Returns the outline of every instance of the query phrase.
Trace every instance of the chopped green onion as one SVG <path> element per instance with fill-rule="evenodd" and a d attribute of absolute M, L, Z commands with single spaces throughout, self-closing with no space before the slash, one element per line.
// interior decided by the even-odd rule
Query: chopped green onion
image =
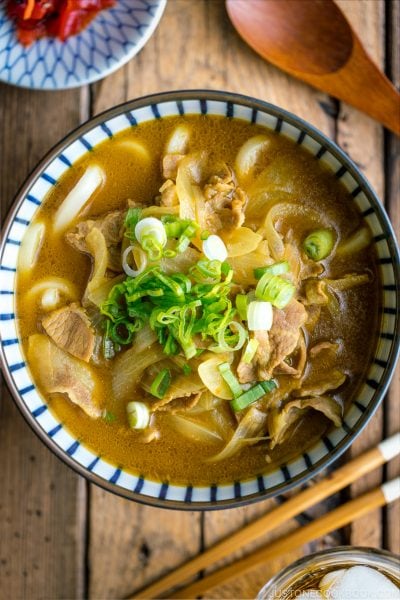
<path fill-rule="evenodd" d="M 277 384 L 275 380 L 271 379 L 272 380 L 262 381 L 258 383 L 263 387 L 263 388 L 265 392 L 270 392 L 274 389 L 277 388 Z"/>
<path fill-rule="evenodd" d="M 220 373 L 230 389 L 235 399 L 243 394 L 243 390 L 234 374 L 232 372 L 229 363 L 221 363 L 218 367 Z"/>
<path fill-rule="evenodd" d="M 247 309 L 248 299 L 246 295 L 242 294 L 237 294 L 235 301 L 236 306 L 240 319 L 243 321 L 247 320 Z"/>
<path fill-rule="evenodd" d="M 244 363 L 249 364 L 253 359 L 257 351 L 259 345 L 259 341 L 257 339 L 253 338 L 249 340 L 249 341 L 244 352 L 243 357 L 242 359 Z"/>
<path fill-rule="evenodd" d="M 203 242 L 202 247 L 204 255 L 210 260 L 217 260 L 221 262 L 225 261 L 228 255 L 227 249 L 225 244 L 221 237 L 214 234 L 210 234 Z"/>
<path fill-rule="evenodd" d="M 194 279 L 200 283 L 219 283 L 221 279 L 221 262 L 217 260 L 213 260 L 201 259 L 193 266 L 189 270 L 189 272 L 193 279 Z"/>
<path fill-rule="evenodd" d="M 256 289 L 255 294 L 258 299 L 270 302 L 276 307 L 280 309 L 284 308 L 290 301 L 293 297 L 295 292 L 295 286 L 288 281 L 278 276 L 272 275 L 265 273 L 258 282 Z"/>
<path fill-rule="evenodd" d="M 137 208 L 130 207 L 127 212 L 124 223 L 125 227 L 125 235 L 132 241 L 136 240 L 135 233 L 135 228 L 140 219 L 141 215 L 141 208 Z"/>
<path fill-rule="evenodd" d="M 271 329 L 273 321 L 273 314 L 272 303 L 265 301 L 253 301 L 248 304 L 247 315 L 248 327 L 249 331 L 255 331 L 259 330 L 268 331 Z"/>
<path fill-rule="evenodd" d="M 116 321 L 110 325 L 109 335 L 112 341 L 122 345 L 126 345 L 131 343 L 133 338 L 133 334 L 137 331 L 143 327 L 143 323 L 138 317 L 135 321 L 131 322 L 125 319 Z"/>
<path fill-rule="evenodd" d="M 227 322 L 226 326 L 220 329 L 217 334 L 218 348 L 224 351 L 236 351 L 242 348 L 247 338 L 247 333 L 243 326 L 236 321 L 232 321 L 228 323 Z M 236 332 L 232 333 L 232 329 L 236 329 Z"/>
<path fill-rule="evenodd" d="M 254 275 L 256 279 L 260 279 L 265 273 L 272 275 L 280 275 L 289 272 L 290 267 L 288 261 L 281 261 L 267 266 L 254 269 Z"/>
<path fill-rule="evenodd" d="M 177 252 L 174 250 L 170 249 L 166 249 L 165 251 L 164 249 L 163 256 L 165 258 L 174 258 L 176 256 Z"/>
<path fill-rule="evenodd" d="M 240 349 L 247 338 L 247 332 L 241 324 L 235 321 L 236 311 L 227 295 L 231 293 L 233 272 L 228 263 L 203 259 L 189 269 L 188 275 L 179 272 L 169 275 L 163 272 L 158 264 L 146 268 L 135 277 L 128 277 L 121 283 L 116 284 L 111 290 L 106 301 L 101 304 L 101 313 L 107 317 L 108 329 L 107 337 L 114 343 L 115 351 L 120 350 L 119 345 L 131 344 L 135 332 L 140 330 L 146 322 L 154 332 L 166 355 L 176 355 L 182 350 L 188 360 L 197 355 L 196 334 L 201 334 L 203 341 L 211 338 L 221 345 L 210 349 L 219 352 Z"/>
<path fill-rule="evenodd" d="M 327 257 L 332 251 L 334 244 L 334 236 L 332 230 L 328 229 L 319 229 L 310 233 L 303 242 L 303 248 L 308 257 L 315 261 L 319 261 Z"/>
<path fill-rule="evenodd" d="M 192 373 L 192 369 L 190 365 L 186 363 L 182 366 L 182 370 L 184 374 L 185 376 L 186 374 L 186 376 Z"/>
<path fill-rule="evenodd" d="M 169 387 L 171 382 L 171 374 L 169 368 L 163 368 L 158 374 L 151 385 L 150 389 L 150 393 L 157 398 L 162 399 L 165 395 L 165 394 Z"/>
<path fill-rule="evenodd" d="M 177 238 L 181 235 L 183 228 L 182 223 L 178 220 L 177 220 L 173 222 L 166 222 L 164 219 L 163 222 L 168 239 L 169 238 Z"/>
<path fill-rule="evenodd" d="M 257 384 L 241 395 L 234 399 L 230 401 L 230 405 L 235 412 L 238 412 L 244 409 L 253 403 L 261 399 L 265 394 L 267 392 L 272 391 L 276 387 L 276 383 L 272 380 L 263 382 Z"/>
<path fill-rule="evenodd" d="M 163 254 L 163 248 L 162 244 L 157 241 L 151 234 L 147 236 L 142 236 L 141 241 L 141 245 L 143 249 L 148 254 L 150 261 L 154 262 L 160 260 Z"/>
<path fill-rule="evenodd" d="M 150 421 L 150 412 L 148 407 L 145 403 L 133 401 L 128 403 L 126 408 L 128 420 L 130 428 L 135 429 L 145 429 L 149 425 Z"/>
<path fill-rule="evenodd" d="M 190 237 L 186 235 L 182 235 L 179 239 L 176 246 L 176 253 L 180 254 L 184 252 L 189 246 L 191 241 Z"/>
<path fill-rule="evenodd" d="M 203 241 L 207 240 L 210 235 L 210 232 L 206 230 L 205 230 L 203 231 L 202 231 L 200 235 L 200 239 Z"/>
<path fill-rule="evenodd" d="M 147 217 L 138 221 L 135 227 L 135 236 L 139 243 L 149 256 L 151 261 L 156 261 L 162 258 L 163 249 L 167 241 L 167 236 L 165 228 L 162 222 L 158 219 L 154 217 Z"/>
<path fill-rule="evenodd" d="M 230 266 L 225 260 L 221 265 L 221 272 L 224 276 L 226 279 L 226 281 L 231 281 L 231 279 L 233 275 L 233 271 Z"/>
<path fill-rule="evenodd" d="M 114 422 L 116 419 L 117 418 L 116 415 L 109 411 L 106 411 L 106 412 L 103 418 L 105 422 L 110 423 Z"/>

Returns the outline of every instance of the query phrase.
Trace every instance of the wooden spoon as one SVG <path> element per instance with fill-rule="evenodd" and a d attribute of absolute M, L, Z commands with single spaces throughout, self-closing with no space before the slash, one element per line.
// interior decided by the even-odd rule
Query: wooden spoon
<path fill-rule="evenodd" d="M 279 68 L 325 92 L 354 106 L 383 124 L 400 136 L 400 96 L 392 84 L 372 61 L 364 49 L 359 39 L 338 6 L 331 0 L 226 0 L 226 5 L 230 20 L 242 38 L 260 55 Z"/>

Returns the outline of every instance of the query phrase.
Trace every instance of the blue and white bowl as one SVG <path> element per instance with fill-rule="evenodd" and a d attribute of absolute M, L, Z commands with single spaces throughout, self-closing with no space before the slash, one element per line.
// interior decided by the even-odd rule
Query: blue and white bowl
<path fill-rule="evenodd" d="M 100 12 L 90 24 L 80 34 L 70 37 L 64 42 L 51 38 L 43 38 L 26 47 L 20 44 L 17 40 L 14 23 L 7 17 L 5 7 L 0 5 L 0 81 L 27 88 L 49 90 L 72 88 L 93 82 L 103 78 L 130 60 L 147 42 L 156 28 L 165 8 L 166 0 L 117 0 L 115 6 Z"/>
<path fill-rule="evenodd" d="M 281 494 L 311 478 L 338 458 L 362 431 L 383 398 L 391 378 L 399 350 L 399 332 L 400 276 L 399 253 L 390 222 L 377 197 L 359 170 L 343 151 L 314 127 L 290 113 L 267 103 L 235 94 L 211 91 L 184 91 L 158 94 L 129 102 L 103 113 L 75 130 L 50 151 L 30 176 L 18 194 L 5 225 L 0 252 L 0 355 L 6 380 L 17 405 L 32 428 L 53 452 L 84 477 L 108 490 L 131 499 L 158 506 L 193 510 L 232 507 Z M 15 281 L 20 244 L 28 226 L 48 192 L 68 168 L 91 148 L 113 134 L 142 122 L 185 113 L 222 115 L 228 118 L 235 117 L 267 127 L 305 147 L 320 161 L 332 170 L 349 191 L 365 221 L 371 229 L 378 258 L 382 283 L 380 332 L 374 357 L 368 372 L 344 418 L 343 426 L 332 429 L 317 443 L 302 454 L 271 472 L 243 481 L 234 481 L 226 485 L 184 486 L 149 479 L 143 474 L 134 475 L 104 460 L 71 435 L 48 409 L 45 398 L 39 393 L 28 369 L 21 349 L 14 304 Z"/>

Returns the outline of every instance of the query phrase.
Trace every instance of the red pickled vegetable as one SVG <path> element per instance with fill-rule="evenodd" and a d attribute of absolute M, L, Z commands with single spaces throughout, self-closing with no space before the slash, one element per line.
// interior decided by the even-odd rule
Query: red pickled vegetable
<path fill-rule="evenodd" d="M 63 41 L 82 31 L 99 12 L 114 5 L 116 0 L 7 0 L 7 15 L 16 22 L 18 40 L 25 46 L 44 36 L 55 37 Z"/>

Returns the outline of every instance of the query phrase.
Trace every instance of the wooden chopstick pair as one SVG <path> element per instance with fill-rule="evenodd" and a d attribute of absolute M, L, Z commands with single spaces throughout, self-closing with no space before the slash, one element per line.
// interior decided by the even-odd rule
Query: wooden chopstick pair
<path fill-rule="evenodd" d="M 347 486 L 364 475 L 387 462 L 400 453 L 400 432 L 383 441 L 375 447 L 344 465 L 324 479 L 293 497 L 255 521 L 231 535 L 133 596 L 128 600 L 158 598 L 169 590 L 181 584 L 191 576 L 210 565 L 279 526 L 286 521 Z M 244 558 L 218 570 L 208 576 L 173 593 L 173 599 L 186 599 L 195 598 L 213 587 L 245 573 L 254 568 L 261 563 L 293 550 L 334 530 L 340 528 L 377 507 L 386 505 L 400 497 L 400 477 L 399 477 L 339 507 L 331 512 L 260 549 Z"/>

